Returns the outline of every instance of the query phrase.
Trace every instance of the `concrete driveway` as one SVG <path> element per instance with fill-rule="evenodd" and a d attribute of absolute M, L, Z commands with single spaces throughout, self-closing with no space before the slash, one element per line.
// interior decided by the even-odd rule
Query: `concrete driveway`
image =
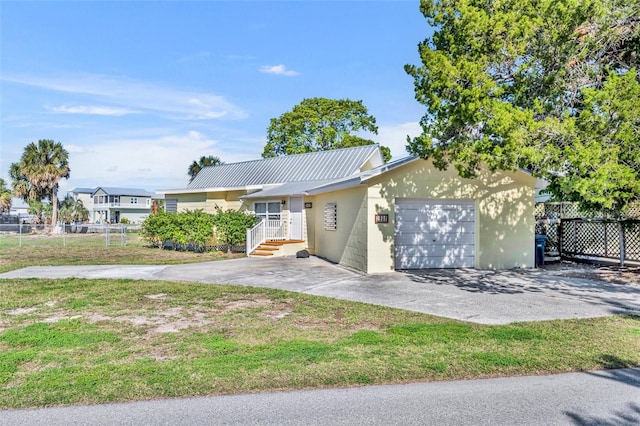
<path fill-rule="evenodd" d="M 433 270 L 363 275 L 317 258 L 299 259 L 288 257 L 271 258 L 249 258 L 181 265 L 141 266 L 118 265 L 92 266 L 31 267 L 0 274 L 0 279 L 23 278 L 122 278 L 156 280 L 189 281 L 216 284 L 230 284 L 272 288 L 392 307 L 485 324 L 501 324 L 523 321 L 595 317 L 627 313 L 640 313 L 640 286 L 616 284 L 581 278 L 569 278 L 543 270 L 519 270 L 497 271 L 464 269 L 456 270 Z"/>

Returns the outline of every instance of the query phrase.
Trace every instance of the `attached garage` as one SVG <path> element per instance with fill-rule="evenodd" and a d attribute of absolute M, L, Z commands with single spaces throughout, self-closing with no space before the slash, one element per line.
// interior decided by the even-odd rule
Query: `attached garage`
<path fill-rule="evenodd" d="M 395 232 L 394 236 L 395 256 L 395 269 L 456 268 L 474 267 L 476 263 L 476 235 L 475 202 L 471 200 L 447 200 L 403 199 L 396 199 L 395 208 Z"/>

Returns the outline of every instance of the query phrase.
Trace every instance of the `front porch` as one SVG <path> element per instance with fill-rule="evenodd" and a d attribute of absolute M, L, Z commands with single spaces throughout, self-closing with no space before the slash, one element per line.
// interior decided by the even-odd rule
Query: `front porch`
<path fill-rule="evenodd" d="M 298 251 L 307 248 L 307 243 L 304 239 L 296 238 L 300 234 L 291 231 L 291 224 L 281 218 L 277 219 L 263 219 L 252 228 L 246 230 L 246 240 L 247 256 L 284 256 L 293 255 Z"/>

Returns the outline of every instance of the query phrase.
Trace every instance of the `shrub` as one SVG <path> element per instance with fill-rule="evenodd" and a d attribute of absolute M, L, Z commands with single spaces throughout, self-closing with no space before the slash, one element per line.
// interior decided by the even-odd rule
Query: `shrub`
<path fill-rule="evenodd" d="M 141 225 L 141 235 L 154 246 L 163 247 L 170 245 L 176 250 L 191 250 L 199 252 L 203 251 L 216 240 L 227 245 L 230 252 L 232 246 L 243 243 L 246 238 L 246 229 L 252 227 L 256 222 L 256 217 L 247 213 L 230 210 L 224 211 L 219 208 L 214 216 L 201 210 L 188 211 L 177 213 L 160 212 L 149 216 Z"/>
<path fill-rule="evenodd" d="M 172 241 L 173 228 L 176 226 L 176 214 L 164 212 L 159 212 L 159 213 L 151 215 L 142 223 L 141 230 L 141 235 L 154 246 L 159 247 L 164 247 L 165 244 Z"/>
<path fill-rule="evenodd" d="M 254 226 L 257 222 L 256 216 L 244 212 L 229 210 L 224 211 L 217 206 L 217 211 L 213 219 L 216 235 L 221 242 L 228 245 L 228 250 L 230 253 L 232 247 L 246 241 L 246 230 Z"/>

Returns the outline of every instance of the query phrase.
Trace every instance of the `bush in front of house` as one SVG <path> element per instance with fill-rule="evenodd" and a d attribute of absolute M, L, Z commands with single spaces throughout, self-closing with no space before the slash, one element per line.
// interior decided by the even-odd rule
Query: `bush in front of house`
<path fill-rule="evenodd" d="M 159 212 L 156 214 L 151 215 L 141 224 L 141 236 L 149 242 L 153 246 L 162 248 L 163 247 L 172 240 L 173 228 L 177 226 L 177 214 L 164 212 Z"/>
<path fill-rule="evenodd" d="M 220 242 L 227 245 L 229 253 L 233 246 L 246 242 L 246 230 L 254 226 L 257 222 L 258 218 L 253 215 L 238 211 L 228 210 L 224 211 L 217 206 L 213 221 L 216 235 Z"/>
<path fill-rule="evenodd" d="M 163 248 L 172 248 L 176 250 L 186 250 L 202 252 L 215 245 L 226 245 L 230 252 L 232 246 L 238 245 L 244 242 L 246 238 L 246 229 L 252 227 L 256 222 L 256 217 L 247 213 L 229 210 L 217 209 L 216 214 L 207 213 L 201 210 L 189 210 L 178 213 L 161 212 L 151 215 L 142 223 L 141 234 L 152 246 Z"/>

